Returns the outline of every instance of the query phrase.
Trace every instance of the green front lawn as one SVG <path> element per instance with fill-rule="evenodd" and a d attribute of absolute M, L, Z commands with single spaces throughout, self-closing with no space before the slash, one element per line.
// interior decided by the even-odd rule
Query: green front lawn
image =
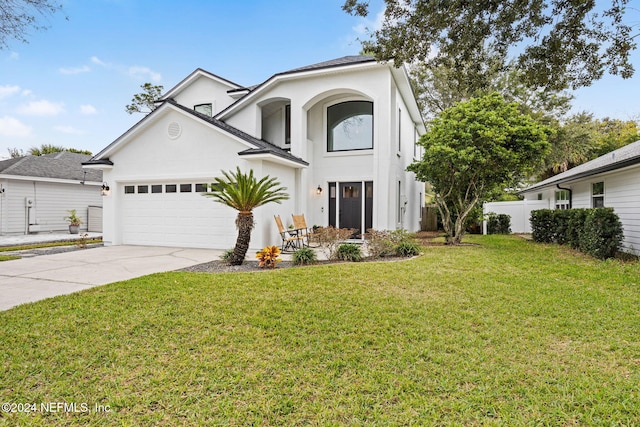
<path fill-rule="evenodd" d="M 285 269 L 270 272 L 221 274 L 171 273 L 153 275 L 0 312 L 0 401 L 38 404 L 36 414 L 0 414 L 0 425 L 235 425 L 566 425 L 639 425 L 640 421 L 640 264 L 597 261 L 556 246 L 541 245 L 510 236 L 473 237 L 478 246 L 428 247 L 420 258 L 399 262 L 345 264 Z M 75 412 L 54 412 L 42 402 L 76 403 Z"/>

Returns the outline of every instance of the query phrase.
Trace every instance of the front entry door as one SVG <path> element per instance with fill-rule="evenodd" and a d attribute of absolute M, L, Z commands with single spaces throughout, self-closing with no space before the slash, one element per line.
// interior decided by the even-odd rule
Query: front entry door
<path fill-rule="evenodd" d="M 339 220 L 340 228 L 352 228 L 356 230 L 353 237 L 356 237 L 360 235 L 362 231 L 362 182 L 346 182 L 339 184 L 339 192 L 340 196 L 339 205 Z"/>

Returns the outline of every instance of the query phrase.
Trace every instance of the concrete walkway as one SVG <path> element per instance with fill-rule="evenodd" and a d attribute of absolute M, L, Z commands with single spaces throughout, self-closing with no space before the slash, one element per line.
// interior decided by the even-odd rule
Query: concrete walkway
<path fill-rule="evenodd" d="M 135 246 L 109 246 L 8 261 L 0 262 L 0 311 L 25 303 L 32 302 L 59 295 L 67 294 L 96 286 L 134 278 L 158 272 L 171 271 L 218 259 L 222 251 L 209 249 L 194 249 Z"/>

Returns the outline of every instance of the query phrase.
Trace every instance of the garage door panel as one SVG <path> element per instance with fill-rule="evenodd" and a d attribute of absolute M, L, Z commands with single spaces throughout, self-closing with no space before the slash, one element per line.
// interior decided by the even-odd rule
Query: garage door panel
<path fill-rule="evenodd" d="M 122 206 L 122 240 L 124 244 L 216 248 L 228 248 L 234 246 L 236 235 L 235 220 L 236 212 L 232 209 L 218 203 L 197 193 L 158 193 L 154 194 L 124 194 Z"/>

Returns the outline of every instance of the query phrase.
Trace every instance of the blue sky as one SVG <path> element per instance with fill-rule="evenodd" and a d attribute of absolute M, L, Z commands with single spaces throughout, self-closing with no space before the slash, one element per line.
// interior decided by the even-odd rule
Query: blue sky
<path fill-rule="evenodd" d="M 371 0 L 371 20 L 351 16 L 340 10 L 344 0 L 186 0 L 178 1 L 151 0 L 64 0 L 64 12 L 44 21 L 50 26 L 49 30 L 30 33 L 28 44 L 10 40 L 10 49 L 0 51 L 0 157 L 7 157 L 9 147 L 24 149 L 46 143 L 98 152 L 142 118 L 140 114 L 128 115 L 124 108 L 145 81 L 162 85 L 168 90 L 197 68 L 202 68 L 242 85 L 258 84 L 277 72 L 347 55 L 358 54 L 363 27 L 375 25 L 376 12 L 382 11 L 383 0 Z M 591 111 L 598 117 L 613 117 L 627 120 L 640 116 L 640 70 L 632 80 L 606 77 L 592 86 L 575 92 L 574 111 Z M 634 52 L 633 64 L 640 69 L 640 53 Z"/>

